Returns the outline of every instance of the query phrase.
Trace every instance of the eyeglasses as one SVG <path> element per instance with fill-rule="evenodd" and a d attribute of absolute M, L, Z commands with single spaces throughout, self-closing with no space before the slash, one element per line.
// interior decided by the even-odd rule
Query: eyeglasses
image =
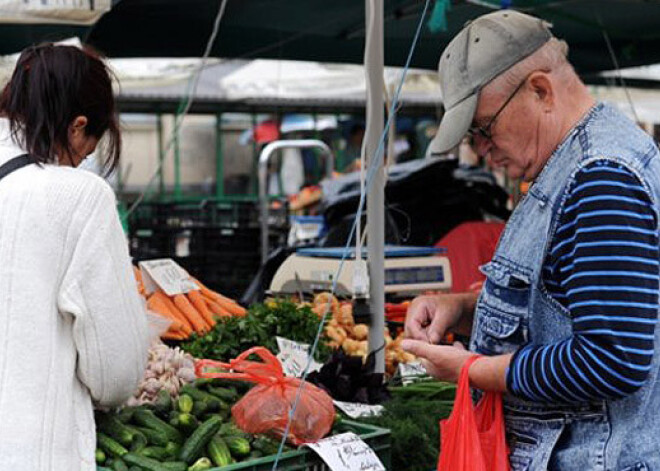
<path fill-rule="evenodd" d="M 491 129 L 495 122 L 498 117 L 515 96 L 525 83 L 528 77 L 525 77 L 506 100 L 489 121 L 485 126 L 475 126 L 468 129 L 468 134 L 472 137 L 478 135 L 488 140 L 492 140 L 492 136 Z"/>

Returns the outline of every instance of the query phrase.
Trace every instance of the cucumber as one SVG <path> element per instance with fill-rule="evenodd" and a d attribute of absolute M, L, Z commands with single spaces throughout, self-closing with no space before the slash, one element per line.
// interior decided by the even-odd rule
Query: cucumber
<path fill-rule="evenodd" d="M 128 423 L 131 421 L 133 414 L 137 408 L 137 407 L 132 406 L 128 406 L 123 408 L 116 414 L 117 419 L 123 423 Z"/>
<path fill-rule="evenodd" d="M 216 435 L 212 437 L 207 446 L 207 453 L 215 465 L 219 467 L 225 466 L 231 464 L 232 458 L 230 451 L 224 439 L 220 435 L 216 434 Z"/>
<path fill-rule="evenodd" d="M 98 447 L 106 453 L 106 455 L 110 455 L 114 457 L 122 457 L 129 451 L 119 443 L 113 439 L 106 435 L 102 433 L 97 433 L 97 441 Z"/>
<path fill-rule="evenodd" d="M 170 456 L 170 452 L 164 447 L 146 447 L 139 452 L 138 455 L 146 457 L 155 459 L 161 461 L 166 460 Z"/>
<path fill-rule="evenodd" d="M 245 438 L 238 436 L 227 436 L 223 437 L 229 449 L 232 456 L 238 459 L 243 458 L 249 455 L 251 450 L 249 441 Z"/>
<path fill-rule="evenodd" d="M 266 455 L 272 455 L 278 453 L 280 443 L 264 435 L 261 435 L 256 437 L 252 443 L 252 447 L 260 451 Z M 285 450 L 287 449 L 285 446 Z"/>
<path fill-rule="evenodd" d="M 102 432 L 116 440 L 124 446 L 129 446 L 132 444 L 136 432 L 113 416 L 109 415 L 105 415 L 100 418 L 98 422 L 98 429 Z"/>
<path fill-rule="evenodd" d="M 181 449 L 181 445 L 174 442 L 168 442 L 165 448 L 168 452 L 170 456 L 175 457 L 179 455 Z"/>
<path fill-rule="evenodd" d="M 207 457 L 203 457 L 199 459 L 190 467 L 189 467 L 187 471 L 203 471 L 207 470 L 211 468 L 213 464 Z"/>
<path fill-rule="evenodd" d="M 192 434 L 197 428 L 200 424 L 196 417 L 189 413 L 179 413 L 178 418 L 179 429 L 183 431 L 188 435 Z"/>
<path fill-rule="evenodd" d="M 220 399 L 229 403 L 234 403 L 239 398 L 239 394 L 237 392 L 234 388 L 223 388 L 219 387 L 209 386 L 207 389 L 209 393 L 219 398 Z"/>
<path fill-rule="evenodd" d="M 218 433 L 223 437 L 236 436 L 242 437 L 247 439 L 251 439 L 250 435 L 245 432 L 241 429 L 234 423 L 230 422 L 231 423 L 223 423 Z"/>
<path fill-rule="evenodd" d="M 221 400 L 217 397 L 211 394 L 201 390 L 197 389 L 190 385 L 185 385 L 181 388 L 180 392 L 184 394 L 188 394 L 195 401 L 206 401 L 209 411 L 215 411 L 223 409 L 227 409 L 229 406 L 225 402 Z"/>
<path fill-rule="evenodd" d="M 166 446 L 169 441 L 167 434 L 160 430 L 157 430 L 144 427 L 134 427 L 146 437 L 148 444 L 158 446 Z"/>
<path fill-rule="evenodd" d="M 126 463 L 120 459 L 118 458 L 113 461 L 112 466 L 112 470 L 115 471 L 128 471 L 129 469 Z"/>
<path fill-rule="evenodd" d="M 104 463 L 106 459 L 106 455 L 103 450 L 99 449 L 96 449 L 95 454 L 95 461 L 99 464 L 100 464 Z"/>
<path fill-rule="evenodd" d="M 170 462 L 162 463 L 163 470 L 166 471 L 187 471 L 188 467 L 188 465 L 184 462 L 177 461 L 175 462 Z"/>
<path fill-rule="evenodd" d="M 130 467 L 129 466 L 128 471 L 142 471 L 142 468 L 134 465 Z M 98 471 L 98 469 L 96 470 Z"/>
<path fill-rule="evenodd" d="M 221 418 L 216 416 L 209 419 L 200 425 L 186 441 L 182 447 L 179 458 L 189 464 L 192 464 L 200 455 L 205 448 L 207 444 L 218 431 L 222 422 Z"/>
<path fill-rule="evenodd" d="M 169 392 L 165 389 L 161 389 L 158 394 L 154 406 L 155 412 L 160 415 L 166 415 L 172 408 L 172 400 Z"/>
<path fill-rule="evenodd" d="M 136 454 L 128 453 L 123 456 L 123 460 L 130 465 L 134 465 L 140 467 L 144 471 L 169 471 L 163 464 L 156 460 Z"/>
<path fill-rule="evenodd" d="M 216 383 L 216 379 L 212 378 L 196 378 L 193 383 L 193 387 L 199 389 Z"/>
<path fill-rule="evenodd" d="M 131 443 L 130 451 L 133 452 L 138 452 L 146 447 L 147 447 L 148 443 L 147 439 L 144 434 L 140 432 L 134 436 L 134 440 L 132 444 Z"/>
<path fill-rule="evenodd" d="M 134 421 L 138 424 L 154 430 L 158 430 L 165 434 L 168 438 L 169 441 L 182 442 L 183 438 L 180 432 L 169 424 L 158 418 L 152 411 L 146 410 L 136 410 L 134 414 Z"/>
<path fill-rule="evenodd" d="M 178 399 L 177 405 L 180 412 L 187 413 L 191 413 L 193 409 L 193 400 L 191 396 L 187 394 L 181 394 Z"/>
<path fill-rule="evenodd" d="M 206 401 L 202 400 L 195 400 L 193 406 L 192 412 L 195 416 L 199 417 L 205 414 L 209 409 L 209 407 Z"/>

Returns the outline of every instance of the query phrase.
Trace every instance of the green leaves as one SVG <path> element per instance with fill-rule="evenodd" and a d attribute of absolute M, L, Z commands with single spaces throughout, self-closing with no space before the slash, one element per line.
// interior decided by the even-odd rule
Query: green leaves
<path fill-rule="evenodd" d="M 274 353 L 278 351 L 275 337 L 279 336 L 303 343 L 312 344 L 319 328 L 320 317 L 307 306 L 299 306 L 290 301 L 279 300 L 251 306 L 245 317 L 231 317 L 221 318 L 213 329 L 204 336 L 193 335 L 190 340 L 180 346 L 194 357 L 226 361 L 234 358 L 244 351 L 255 346 L 264 346 Z M 329 356 L 330 350 L 325 341 L 324 335 L 315 355 L 315 359 L 322 362 Z"/>

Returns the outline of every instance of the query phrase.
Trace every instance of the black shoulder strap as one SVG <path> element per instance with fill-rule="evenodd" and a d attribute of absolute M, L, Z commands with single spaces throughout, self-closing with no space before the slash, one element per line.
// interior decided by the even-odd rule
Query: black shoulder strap
<path fill-rule="evenodd" d="M 0 167 L 0 180 L 6 176 L 14 171 L 19 169 L 32 163 L 30 158 L 28 154 L 24 154 L 11 159 L 1 166 Z"/>

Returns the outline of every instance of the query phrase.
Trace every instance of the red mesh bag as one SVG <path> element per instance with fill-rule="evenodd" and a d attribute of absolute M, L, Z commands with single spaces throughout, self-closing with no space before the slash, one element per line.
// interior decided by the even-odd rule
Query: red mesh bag
<path fill-rule="evenodd" d="M 198 377 L 233 379 L 251 382 L 258 384 L 232 407 L 232 415 L 237 425 L 246 432 L 251 434 L 270 433 L 282 436 L 286 428 L 290 413 L 302 382 L 299 378 L 285 377 L 280 361 L 268 350 L 262 347 L 255 347 L 244 352 L 235 359 L 227 363 L 208 360 L 200 360 L 196 362 L 195 370 Z M 335 411 L 332 399 L 326 392 L 311 384 L 305 383 L 300 394 L 300 398 L 289 431 L 289 440 L 296 445 L 319 440 L 329 433 L 335 418 Z M 220 368 L 229 371 L 223 372 L 206 372 L 205 368 Z M 257 355 L 263 362 L 246 360 L 252 354 Z"/>

